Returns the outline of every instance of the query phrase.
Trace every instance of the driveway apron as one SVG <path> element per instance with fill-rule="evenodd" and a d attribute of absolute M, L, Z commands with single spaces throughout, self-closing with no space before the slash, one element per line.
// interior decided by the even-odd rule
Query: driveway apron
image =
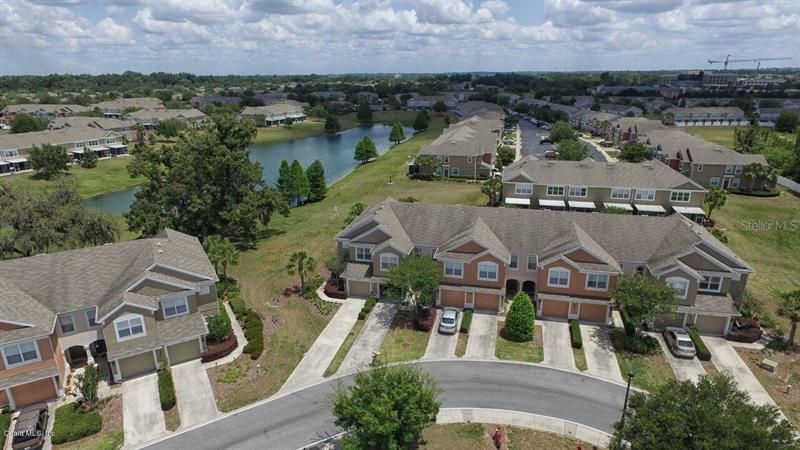
<path fill-rule="evenodd" d="M 122 382 L 124 442 L 127 447 L 134 446 L 158 437 L 166 433 L 164 417 L 161 407 L 156 373 Z"/>
<path fill-rule="evenodd" d="M 218 415 L 214 394 L 205 368 L 199 360 L 196 360 L 177 365 L 171 368 L 174 381 L 178 408 L 181 420 L 181 427 L 186 427 L 207 421 Z"/>
<path fill-rule="evenodd" d="M 623 383 L 623 380 L 612 344 L 609 336 L 607 327 L 594 325 L 581 324 L 580 326 L 587 366 L 588 373 Z"/>
<path fill-rule="evenodd" d="M 697 382 L 700 377 L 706 373 L 701 363 L 696 357 L 691 359 L 681 358 L 676 357 L 669 349 L 662 335 L 658 333 L 647 333 L 658 340 L 663 352 L 677 379 L 682 381 L 689 380 Z"/>
<path fill-rule="evenodd" d="M 723 338 L 718 337 L 702 336 L 702 339 L 708 348 L 712 355 L 712 362 L 719 371 L 730 374 L 734 378 L 741 389 L 748 393 L 753 401 L 758 404 L 770 405 L 777 406 L 773 400 L 732 346 Z"/>
<path fill-rule="evenodd" d="M 465 357 L 471 358 L 492 359 L 496 358 L 495 354 L 497 333 L 497 316 L 493 314 L 474 313 L 469 332 L 469 336 L 465 353 Z"/>
<path fill-rule="evenodd" d="M 577 370 L 574 361 L 568 324 L 564 322 L 551 321 L 547 320 L 539 320 L 538 323 L 541 324 L 543 332 L 544 363 L 556 367 L 571 370 Z"/>
<path fill-rule="evenodd" d="M 389 330 L 393 319 L 397 311 L 396 305 L 385 303 L 377 303 L 367 319 L 361 333 L 354 343 L 341 365 L 338 373 L 345 373 L 368 368 L 372 362 L 373 354 L 379 350 L 382 342 Z"/>
<path fill-rule="evenodd" d="M 458 339 L 458 332 L 463 314 L 459 314 L 458 321 L 456 328 L 457 332 L 451 335 L 443 334 L 438 331 L 438 326 L 441 320 L 442 314 L 442 310 L 438 310 L 436 320 L 423 358 L 430 359 L 451 358 L 455 357 L 455 351 Z"/>

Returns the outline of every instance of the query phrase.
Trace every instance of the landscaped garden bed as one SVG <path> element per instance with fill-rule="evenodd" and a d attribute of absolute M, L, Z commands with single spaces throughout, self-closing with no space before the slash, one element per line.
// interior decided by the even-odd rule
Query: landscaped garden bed
<path fill-rule="evenodd" d="M 415 326 L 415 311 L 398 311 L 395 316 L 388 332 L 380 348 L 380 360 L 384 363 L 415 360 L 420 358 L 424 355 L 430 336 L 430 331 L 419 331 Z"/>
<path fill-rule="evenodd" d="M 95 410 L 87 411 L 82 409 L 76 401 L 56 408 L 51 440 L 53 444 L 61 444 L 78 440 L 95 434 L 101 431 L 102 427 L 102 419 L 99 411 Z"/>

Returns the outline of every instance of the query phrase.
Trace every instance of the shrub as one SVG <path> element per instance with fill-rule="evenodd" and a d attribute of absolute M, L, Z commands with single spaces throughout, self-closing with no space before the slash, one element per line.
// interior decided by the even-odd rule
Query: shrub
<path fill-rule="evenodd" d="M 512 341 L 519 342 L 527 342 L 533 339 L 534 332 L 535 310 L 530 298 L 525 292 L 519 292 L 515 297 L 506 318 L 503 333 L 504 337 Z"/>
<path fill-rule="evenodd" d="M 233 296 L 228 299 L 232 310 L 237 320 L 244 318 L 247 313 L 247 309 L 246 305 L 244 301 L 241 297 L 237 296 Z"/>
<path fill-rule="evenodd" d="M 631 321 L 629 317 L 625 311 L 624 308 L 620 308 L 620 313 L 623 323 L 624 329 L 626 336 L 631 338 L 635 336 L 636 330 L 635 325 Z"/>
<path fill-rule="evenodd" d="M 226 339 L 210 346 L 207 351 L 203 352 L 201 355 L 201 361 L 203 363 L 216 360 L 228 355 L 234 351 L 238 344 L 238 340 L 234 334 L 230 334 Z"/>
<path fill-rule="evenodd" d="M 232 297 L 238 296 L 240 291 L 237 280 L 229 277 L 223 277 L 220 281 L 216 283 L 216 288 L 218 297 L 228 299 Z"/>
<path fill-rule="evenodd" d="M 778 327 L 778 323 L 776 319 L 768 314 L 765 314 L 759 317 L 759 321 L 762 327 L 769 329 L 773 329 L 777 327 Z"/>
<path fill-rule="evenodd" d="M 712 228 L 711 230 L 711 234 L 715 237 L 721 242 L 723 243 L 727 243 L 729 242 L 728 238 L 726 234 L 723 230 L 716 228 Z"/>
<path fill-rule="evenodd" d="M 632 337 L 625 335 L 623 342 L 623 348 L 628 351 L 639 354 L 648 355 L 654 355 L 661 351 L 660 345 L 657 339 L 648 335 L 643 334 L 638 336 Z"/>
<path fill-rule="evenodd" d="M 364 320 L 368 314 L 372 311 L 377 302 L 377 299 L 373 297 L 369 297 L 366 301 L 364 305 L 358 315 L 358 320 Z"/>
<path fill-rule="evenodd" d="M 5 441 L 6 437 L 6 432 L 10 426 L 11 420 L 11 416 L 9 412 L 4 408 L 0 414 L 0 448 L 4 448 Z"/>
<path fill-rule="evenodd" d="M 460 328 L 460 332 L 463 333 L 468 334 L 472 319 L 473 313 L 473 309 L 464 309 L 461 323 Z"/>
<path fill-rule="evenodd" d="M 81 406 L 85 409 L 90 410 L 95 408 L 98 398 L 97 393 L 99 377 L 97 366 L 93 364 L 88 364 L 82 373 L 76 376 L 79 383 L 79 387 L 82 397 Z"/>
<path fill-rule="evenodd" d="M 688 328 L 688 332 L 695 347 L 697 354 L 698 359 L 705 361 L 710 361 L 712 356 L 705 344 L 700 337 L 696 329 L 692 328 Z"/>
<path fill-rule="evenodd" d="M 305 290 L 303 294 L 304 298 L 309 299 L 317 297 L 316 290 L 325 282 L 324 278 L 318 275 L 317 274 L 306 283 Z"/>
<path fill-rule="evenodd" d="M 55 412 L 55 418 L 52 432 L 51 441 L 54 444 L 60 444 L 73 441 L 98 433 L 102 428 L 102 419 L 98 411 L 83 411 L 77 403 L 70 403 L 57 408 Z"/>
<path fill-rule="evenodd" d="M 230 319 L 228 316 L 227 311 L 221 301 L 220 299 L 219 302 L 220 313 L 218 315 L 214 315 L 209 318 L 207 322 L 209 332 L 208 339 L 212 342 L 220 342 L 232 333 L 232 327 Z"/>
<path fill-rule="evenodd" d="M 415 327 L 420 331 L 426 332 L 430 331 L 433 327 L 435 322 L 436 315 L 433 308 L 425 308 L 418 310 L 414 320 Z"/>
<path fill-rule="evenodd" d="M 176 402 L 176 397 L 173 380 L 170 368 L 166 362 L 162 360 L 161 367 L 157 372 L 158 378 L 158 387 L 161 407 L 162 411 L 167 411 L 174 407 Z"/>
<path fill-rule="evenodd" d="M 576 320 L 570 320 L 569 322 L 570 326 L 571 344 L 573 348 L 578 349 L 582 349 L 582 338 L 581 331 L 579 326 L 579 322 Z"/>
<path fill-rule="evenodd" d="M 263 350 L 264 343 L 263 340 L 263 322 L 256 312 L 252 310 L 248 310 L 247 314 L 244 321 L 244 334 L 248 342 L 244 347 L 243 352 L 249 354 L 252 360 L 258 359 Z"/>

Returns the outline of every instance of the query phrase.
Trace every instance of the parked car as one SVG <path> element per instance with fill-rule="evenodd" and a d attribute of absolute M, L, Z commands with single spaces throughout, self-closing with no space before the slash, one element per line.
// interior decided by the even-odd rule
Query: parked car
<path fill-rule="evenodd" d="M 675 356 L 687 358 L 694 358 L 696 354 L 696 350 L 692 340 L 688 333 L 684 329 L 677 327 L 666 327 L 663 333 L 664 338 L 667 345 L 670 350 Z"/>
<path fill-rule="evenodd" d="M 550 137 L 544 137 L 540 139 L 540 144 L 552 144 L 552 141 L 548 138 Z"/>
<path fill-rule="evenodd" d="M 548 150 L 544 152 L 544 156 L 549 159 L 553 158 L 558 155 L 558 152 L 557 152 L 553 150 Z"/>
<path fill-rule="evenodd" d="M 457 330 L 458 318 L 460 311 L 455 308 L 445 308 L 443 311 L 439 327 L 439 332 L 447 334 L 454 334 Z"/>
<path fill-rule="evenodd" d="M 17 450 L 39 449 L 43 446 L 49 414 L 47 405 L 43 403 L 39 403 L 24 408 L 18 417 L 16 425 L 13 432 L 12 449 Z"/>
<path fill-rule="evenodd" d="M 540 127 L 542 130 L 550 130 L 550 126 L 547 124 L 544 124 L 540 125 Z"/>

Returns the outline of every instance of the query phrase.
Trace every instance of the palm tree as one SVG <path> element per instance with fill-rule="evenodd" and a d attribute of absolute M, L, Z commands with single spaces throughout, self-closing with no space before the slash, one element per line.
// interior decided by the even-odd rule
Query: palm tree
<path fill-rule="evenodd" d="M 499 197 L 502 192 L 503 187 L 502 180 L 498 177 L 491 177 L 482 184 L 481 188 L 481 192 L 489 198 L 489 204 L 492 206 L 496 205 Z"/>
<path fill-rule="evenodd" d="M 796 290 L 780 292 L 779 296 L 781 300 L 779 313 L 783 316 L 789 318 L 791 322 L 791 328 L 788 340 L 789 344 L 793 346 L 798 322 L 800 319 L 800 289 L 794 289 Z"/>
<path fill-rule="evenodd" d="M 233 243 L 227 238 L 223 238 L 217 234 L 206 237 L 203 244 L 206 250 L 209 259 L 214 266 L 215 272 L 219 273 L 219 266 L 222 265 L 222 276 L 227 279 L 227 269 L 229 265 L 234 266 L 238 263 L 240 253 Z"/>
<path fill-rule="evenodd" d="M 300 279 L 300 285 L 301 293 L 305 293 L 305 282 L 307 275 L 315 269 L 316 264 L 314 258 L 307 255 L 306 251 L 299 251 L 292 254 L 286 266 L 287 273 L 290 275 L 299 275 Z"/>
<path fill-rule="evenodd" d="M 743 175 L 749 178 L 750 182 L 750 186 L 749 190 L 753 191 L 756 181 L 761 178 L 765 177 L 765 168 L 762 164 L 753 162 L 744 167 L 743 171 Z"/>

